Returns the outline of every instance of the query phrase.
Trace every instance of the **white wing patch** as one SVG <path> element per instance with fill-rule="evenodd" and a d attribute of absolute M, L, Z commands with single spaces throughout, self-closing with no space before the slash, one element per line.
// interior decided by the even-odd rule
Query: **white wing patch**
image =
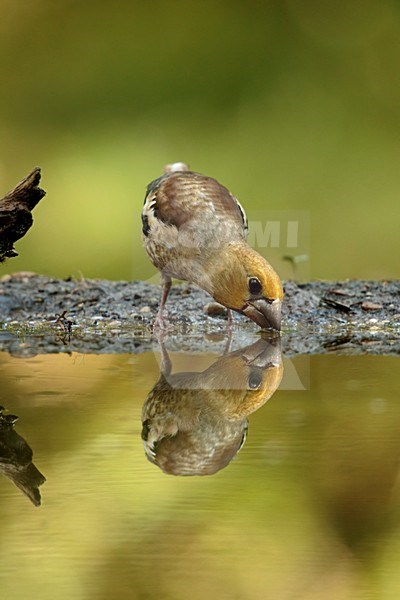
<path fill-rule="evenodd" d="M 156 219 L 154 213 L 156 205 L 156 195 L 150 193 L 146 199 L 142 211 L 142 229 L 144 236 L 148 237 L 154 226 Z"/>
<path fill-rule="evenodd" d="M 143 214 L 149 216 L 149 213 L 154 213 L 154 211 L 156 204 L 156 195 L 153 195 L 149 194 L 149 195 L 146 199 L 145 203 L 143 207 Z"/>
<path fill-rule="evenodd" d="M 242 217 L 244 229 L 245 236 L 247 236 L 248 232 L 248 222 L 247 217 L 245 211 L 243 207 L 240 203 L 237 198 L 231 194 L 230 193 L 231 197 L 238 207 L 240 211 Z"/>

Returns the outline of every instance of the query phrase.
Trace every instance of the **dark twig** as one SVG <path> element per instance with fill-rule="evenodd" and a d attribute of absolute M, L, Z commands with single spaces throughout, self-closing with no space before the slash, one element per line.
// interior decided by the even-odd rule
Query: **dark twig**
<path fill-rule="evenodd" d="M 56 315 L 55 323 L 60 326 L 63 331 L 64 332 L 70 334 L 71 332 L 72 325 L 72 321 L 67 319 L 66 316 L 68 311 L 64 310 L 61 314 L 56 314 L 55 317 Z"/>
<path fill-rule="evenodd" d="M 45 196 L 45 191 L 38 186 L 41 176 L 41 170 L 37 166 L 33 171 L 12 190 L 0 199 L 0 262 L 2 262 L 7 258 L 13 257 L 18 255 L 14 248 L 14 243 L 25 235 L 33 223 L 33 218 L 31 212 L 36 205 Z"/>
<path fill-rule="evenodd" d="M 321 298 L 322 302 L 331 307 L 343 312 L 350 312 L 352 309 L 352 307 L 348 305 L 341 302 L 339 302 L 333 299 L 326 296 L 325 296 Z"/>

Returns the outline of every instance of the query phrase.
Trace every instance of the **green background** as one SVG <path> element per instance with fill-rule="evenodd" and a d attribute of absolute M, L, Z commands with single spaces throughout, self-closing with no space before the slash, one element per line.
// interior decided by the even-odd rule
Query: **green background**
<path fill-rule="evenodd" d="M 0 0 L 0 192 L 9 190 L 37 164 L 41 166 L 47 196 L 35 210 L 35 226 L 17 246 L 21 256 L 2 265 L 0 274 L 26 269 L 51 275 L 120 278 L 148 278 L 155 272 L 141 247 L 139 216 L 146 184 L 160 174 L 165 163 L 183 159 L 194 169 L 215 177 L 237 195 L 250 215 L 265 212 L 307 211 L 311 226 L 306 250 L 311 259 L 302 275 L 321 278 L 370 277 L 398 277 L 400 94 L 400 5 L 389 0 L 339 1 L 332 2 L 316 0 L 163 2 L 40 0 L 20 2 Z M 288 264 L 282 275 L 293 275 Z"/>

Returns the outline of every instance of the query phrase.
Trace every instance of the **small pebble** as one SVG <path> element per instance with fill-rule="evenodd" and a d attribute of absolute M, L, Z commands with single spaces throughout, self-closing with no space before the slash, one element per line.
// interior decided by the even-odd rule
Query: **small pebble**
<path fill-rule="evenodd" d="M 14 272 L 16 273 L 12 274 L 12 278 L 18 280 L 23 280 L 35 277 L 38 275 L 34 272 L 30 271 L 21 271 L 19 272 Z"/>
<path fill-rule="evenodd" d="M 216 302 L 209 302 L 211 303 L 207 303 L 204 307 L 203 310 L 206 315 L 214 317 L 219 316 L 226 316 L 227 312 L 226 308 L 220 304 Z"/>
<path fill-rule="evenodd" d="M 144 306 L 140 309 L 140 313 L 145 314 L 149 313 L 151 312 L 151 308 L 148 306 Z"/>
<path fill-rule="evenodd" d="M 224 333 L 220 333 L 214 332 L 216 333 L 210 333 L 205 335 L 205 339 L 209 340 L 208 341 L 217 343 L 225 340 L 226 336 Z"/>
<path fill-rule="evenodd" d="M 366 301 L 361 304 L 361 308 L 366 311 L 375 311 L 380 310 L 384 307 L 380 304 L 375 303 L 368 301 Z"/>

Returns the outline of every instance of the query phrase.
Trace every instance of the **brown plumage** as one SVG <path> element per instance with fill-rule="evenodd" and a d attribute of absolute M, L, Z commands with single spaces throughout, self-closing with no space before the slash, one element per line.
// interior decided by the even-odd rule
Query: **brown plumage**
<path fill-rule="evenodd" d="M 142 437 L 147 457 L 166 473 L 177 475 L 208 475 L 216 472 L 228 465 L 244 443 L 248 426 L 247 417 L 262 406 L 278 388 L 283 374 L 279 337 L 269 341 L 262 339 L 247 347 L 223 356 L 203 372 L 185 372 L 170 375 L 169 360 L 163 347 L 164 359 L 160 379 L 148 396 L 142 410 Z"/>
<path fill-rule="evenodd" d="M 143 232 L 143 244 L 152 262 L 162 273 L 163 291 L 160 310 L 155 324 L 163 326 L 163 310 L 171 284 L 171 277 L 190 281 L 211 294 L 215 300 L 228 308 L 246 315 L 262 327 L 280 328 L 280 314 L 283 295 L 281 281 L 269 263 L 246 243 L 247 221 L 243 208 L 233 195 L 213 178 L 189 171 L 187 166 L 182 163 L 167 166 L 165 174 L 148 185 L 142 214 Z"/>

